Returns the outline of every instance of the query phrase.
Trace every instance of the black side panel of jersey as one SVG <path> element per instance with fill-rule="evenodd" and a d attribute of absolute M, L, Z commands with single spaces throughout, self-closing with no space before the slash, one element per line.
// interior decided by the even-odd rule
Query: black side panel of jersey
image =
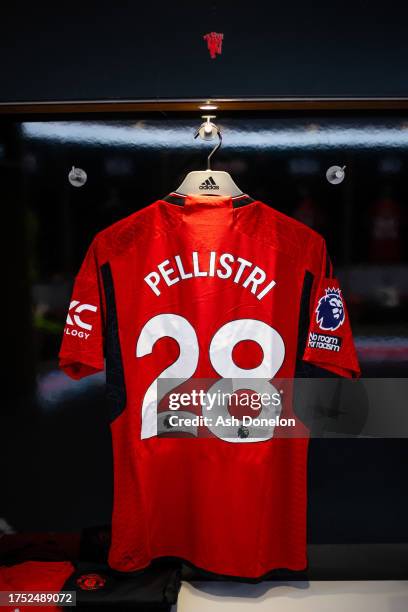
<path fill-rule="evenodd" d="M 331 261 L 329 256 L 327 252 L 326 254 L 326 269 L 325 274 L 327 278 L 331 278 L 332 276 L 333 269 Z"/>
<path fill-rule="evenodd" d="M 110 264 L 106 263 L 101 266 L 101 272 L 104 288 L 106 304 L 106 319 L 105 342 L 106 368 L 106 390 L 111 422 L 122 413 L 126 405 L 126 393 L 123 364 L 119 336 L 115 292 Z"/>
<path fill-rule="evenodd" d="M 311 293 L 314 279 L 314 275 L 310 272 L 306 271 L 304 276 L 299 314 L 298 335 L 295 377 L 306 376 L 303 372 L 303 368 L 306 364 L 302 360 L 303 355 L 306 347 L 307 338 L 310 322 L 310 314 L 309 316 Z"/>

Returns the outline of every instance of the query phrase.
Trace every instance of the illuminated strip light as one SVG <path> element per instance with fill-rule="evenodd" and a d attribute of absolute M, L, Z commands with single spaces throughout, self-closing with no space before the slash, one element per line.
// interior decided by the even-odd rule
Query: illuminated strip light
<path fill-rule="evenodd" d="M 352 127 L 335 127 L 310 130 L 301 125 L 293 129 L 246 131 L 226 130 L 225 147 L 243 149 L 260 147 L 274 149 L 309 148 L 330 149 L 341 146 L 363 148 L 383 147 L 387 149 L 408 148 L 408 131 L 397 128 L 378 127 L 373 125 L 364 129 Z M 31 140 L 49 140 L 63 144 L 76 144 L 95 146 L 108 145 L 134 147 L 181 148 L 197 148 L 197 144 L 192 137 L 189 128 L 184 127 L 165 129 L 152 125 L 118 126 L 85 122 L 28 122 L 21 124 L 24 137 Z"/>

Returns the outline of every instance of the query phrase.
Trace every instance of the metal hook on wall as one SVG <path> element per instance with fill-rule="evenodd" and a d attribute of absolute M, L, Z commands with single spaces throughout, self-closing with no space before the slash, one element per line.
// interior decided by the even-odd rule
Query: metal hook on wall
<path fill-rule="evenodd" d="M 201 117 L 206 120 L 200 127 L 195 134 L 193 138 L 197 138 L 199 136 L 204 140 L 212 140 L 216 136 L 218 136 L 218 142 L 209 154 L 207 158 L 207 170 L 211 170 L 211 159 L 217 150 L 221 147 L 222 141 L 222 136 L 219 127 L 210 121 L 212 119 L 216 117 L 214 116 L 207 115 Z"/>

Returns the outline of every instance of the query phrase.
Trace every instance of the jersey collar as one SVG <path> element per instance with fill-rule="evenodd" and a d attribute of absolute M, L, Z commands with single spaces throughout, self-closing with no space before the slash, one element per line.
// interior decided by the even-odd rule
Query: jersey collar
<path fill-rule="evenodd" d="M 225 206 L 234 208 L 238 208 L 256 201 L 247 194 L 243 194 L 235 197 L 211 195 L 191 194 L 186 195 L 175 192 L 172 192 L 164 197 L 163 200 L 172 204 L 179 206 L 190 206 L 195 203 L 206 204 L 210 207 L 223 207 Z"/>

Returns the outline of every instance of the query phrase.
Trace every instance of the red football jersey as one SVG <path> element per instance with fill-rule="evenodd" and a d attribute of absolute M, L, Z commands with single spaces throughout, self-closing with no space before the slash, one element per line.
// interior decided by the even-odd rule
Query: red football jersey
<path fill-rule="evenodd" d="M 76 279 L 60 354 L 60 366 L 74 379 L 102 370 L 106 359 L 107 390 L 112 406 L 111 427 L 114 457 L 114 504 L 109 562 L 114 569 L 130 572 L 147 566 L 157 556 L 176 556 L 215 573 L 256 578 L 275 568 L 304 569 L 306 565 L 306 480 L 307 438 L 223 439 L 213 433 L 170 438 L 157 435 L 156 381 L 159 377 L 176 379 L 241 377 L 263 379 L 292 378 L 300 359 L 347 377 L 360 374 L 345 305 L 321 235 L 261 202 L 242 197 L 188 195 L 159 200 L 102 231 L 94 238 Z"/>

